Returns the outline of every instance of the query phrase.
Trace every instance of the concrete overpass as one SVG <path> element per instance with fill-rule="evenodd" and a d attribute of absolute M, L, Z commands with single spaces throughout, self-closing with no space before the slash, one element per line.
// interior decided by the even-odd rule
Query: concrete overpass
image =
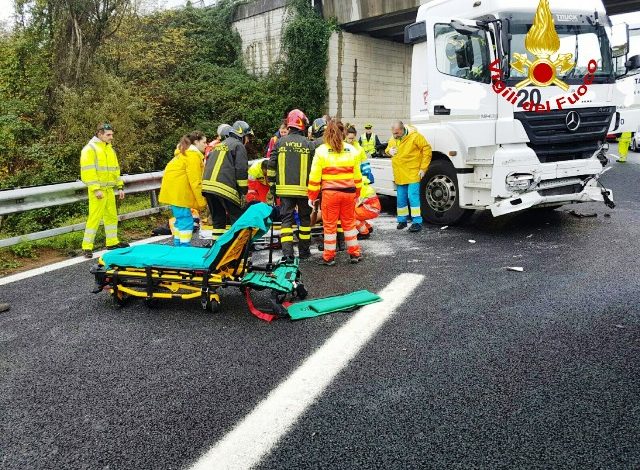
<path fill-rule="evenodd" d="M 323 16 L 328 17 L 334 17 L 344 30 L 356 34 L 366 34 L 372 37 L 402 42 L 404 37 L 404 27 L 414 21 L 418 7 L 425 1 L 415 0 L 354 0 L 350 1 L 338 0 L 322 0 Z M 604 0 L 605 7 L 610 15 L 640 11 L 640 0 Z"/>

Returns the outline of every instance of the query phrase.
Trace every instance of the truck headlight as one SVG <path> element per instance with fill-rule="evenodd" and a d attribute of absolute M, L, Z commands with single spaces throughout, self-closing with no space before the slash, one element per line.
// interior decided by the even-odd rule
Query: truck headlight
<path fill-rule="evenodd" d="M 530 173 L 510 173 L 506 178 L 506 186 L 507 190 L 514 192 L 522 192 L 526 191 L 534 184 L 535 180 L 535 176 Z"/>

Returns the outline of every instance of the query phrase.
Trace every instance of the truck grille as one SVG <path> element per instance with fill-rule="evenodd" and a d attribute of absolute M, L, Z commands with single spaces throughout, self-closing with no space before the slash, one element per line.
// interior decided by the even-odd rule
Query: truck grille
<path fill-rule="evenodd" d="M 534 150 L 541 163 L 545 163 L 590 158 L 599 148 L 599 142 L 603 144 L 616 107 L 594 107 L 589 108 L 562 110 L 555 110 L 541 113 L 531 112 L 520 112 L 514 113 L 514 117 L 522 123 L 530 141 L 527 145 Z M 580 126 L 573 132 L 568 129 L 566 124 L 567 114 L 572 111 L 576 111 L 580 117 Z"/>

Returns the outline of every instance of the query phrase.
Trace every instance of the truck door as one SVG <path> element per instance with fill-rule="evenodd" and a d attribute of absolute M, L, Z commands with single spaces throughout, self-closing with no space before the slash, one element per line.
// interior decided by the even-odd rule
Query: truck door
<path fill-rule="evenodd" d="M 428 97 L 426 101 L 430 122 L 441 122 L 452 130 L 462 148 L 471 148 L 495 144 L 498 96 L 492 88 L 490 65 L 495 58 L 495 49 L 491 31 L 478 28 L 473 21 L 431 18 L 426 21 L 427 29 L 427 71 Z M 427 136 L 438 149 L 448 150 L 448 143 L 440 140 L 450 138 L 451 133 L 438 133 L 433 136 Z"/>

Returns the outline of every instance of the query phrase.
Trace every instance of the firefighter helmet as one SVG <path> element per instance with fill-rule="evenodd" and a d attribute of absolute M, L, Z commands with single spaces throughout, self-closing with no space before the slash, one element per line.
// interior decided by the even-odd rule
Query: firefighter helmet
<path fill-rule="evenodd" d="M 326 120 L 323 118 L 318 118 L 313 121 L 312 128 L 312 134 L 314 138 L 318 138 L 322 137 L 326 128 L 327 124 Z"/>
<path fill-rule="evenodd" d="M 244 121 L 237 121 L 232 125 L 232 129 L 230 130 L 230 134 L 234 135 L 242 139 L 244 137 L 250 135 L 254 135 L 253 131 L 249 124 Z"/>
<path fill-rule="evenodd" d="M 290 111 L 287 117 L 287 122 L 286 120 L 287 127 L 291 128 L 295 128 L 299 130 L 303 131 L 308 127 L 309 121 L 306 115 L 302 111 L 298 109 L 293 109 L 295 110 Z"/>

